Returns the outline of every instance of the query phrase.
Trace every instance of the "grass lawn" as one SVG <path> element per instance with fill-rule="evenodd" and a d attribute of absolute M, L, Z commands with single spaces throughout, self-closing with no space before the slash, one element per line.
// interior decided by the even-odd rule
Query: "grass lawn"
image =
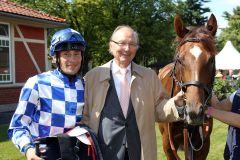
<path fill-rule="evenodd" d="M 8 138 L 7 133 L 7 129 L 9 125 L 0 125 L 0 160 L 24 160 L 26 159 L 13 144 Z"/>
<path fill-rule="evenodd" d="M 228 126 L 216 120 L 214 120 L 214 124 L 213 129 L 211 136 L 211 140 L 210 151 L 208 155 L 207 160 L 219 160 L 223 159 L 223 153 L 225 145 L 227 134 Z M 157 136 L 158 142 L 158 160 L 166 160 L 166 158 L 163 151 L 161 141 L 161 136 L 159 131 L 156 125 Z M 178 153 L 182 160 L 184 160 L 184 153 L 181 151 Z"/>
<path fill-rule="evenodd" d="M 223 159 L 222 154 L 223 156 L 223 150 L 225 145 L 227 130 L 227 125 L 224 124 L 218 121 L 214 120 L 214 126 L 213 131 L 211 135 L 211 145 L 210 152 L 207 159 L 210 160 L 218 160 Z M 17 149 L 8 138 L 7 133 L 7 131 L 8 125 L 0 125 L 0 160 L 24 160 L 25 158 Z M 158 160 L 166 160 L 165 156 L 162 149 L 161 140 L 160 134 L 157 125 L 156 127 L 158 143 Z M 183 154 L 184 153 L 179 153 L 183 160 L 184 159 Z"/>

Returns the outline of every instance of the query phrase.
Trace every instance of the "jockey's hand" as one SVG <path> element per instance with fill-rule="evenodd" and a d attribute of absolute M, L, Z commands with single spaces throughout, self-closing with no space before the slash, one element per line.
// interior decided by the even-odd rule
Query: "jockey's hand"
<path fill-rule="evenodd" d="M 177 93 L 174 97 L 174 101 L 176 106 L 180 107 L 185 106 L 184 93 L 181 91 Z"/>
<path fill-rule="evenodd" d="M 211 106 L 208 106 L 206 110 L 205 111 L 205 115 L 206 113 L 207 117 L 211 117 L 213 112 L 214 112 L 215 109 Z"/>
<path fill-rule="evenodd" d="M 36 153 L 35 148 L 29 148 L 26 153 L 27 160 L 43 160 L 43 159 L 37 156 Z"/>

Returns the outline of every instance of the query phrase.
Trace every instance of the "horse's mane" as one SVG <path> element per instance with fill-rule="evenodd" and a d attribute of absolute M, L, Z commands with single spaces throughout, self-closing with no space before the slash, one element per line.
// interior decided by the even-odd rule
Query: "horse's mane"
<path fill-rule="evenodd" d="M 176 48 L 176 54 L 180 53 L 178 52 L 180 48 L 183 44 L 183 42 L 184 42 L 188 39 L 196 38 L 201 40 L 201 42 L 199 42 L 204 44 L 202 45 L 206 47 L 204 48 L 210 53 L 216 53 L 215 40 L 215 39 L 211 34 L 209 30 L 204 26 L 198 27 L 194 27 L 190 26 L 192 27 L 188 27 L 189 32 L 182 38 L 178 37 L 176 39 L 177 44 L 178 44 Z"/>

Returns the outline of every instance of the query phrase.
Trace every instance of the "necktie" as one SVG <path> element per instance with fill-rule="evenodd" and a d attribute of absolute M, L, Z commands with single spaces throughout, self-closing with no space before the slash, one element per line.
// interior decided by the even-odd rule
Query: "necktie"
<path fill-rule="evenodd" d="M 121 75 L 120 84 L 120 102 L 123 113 L 126 119 L 128 109 L 130 94 L 130 86 L 127 79 L 127 70 L 122 70 L 121 73 L 122 77 Z"/>

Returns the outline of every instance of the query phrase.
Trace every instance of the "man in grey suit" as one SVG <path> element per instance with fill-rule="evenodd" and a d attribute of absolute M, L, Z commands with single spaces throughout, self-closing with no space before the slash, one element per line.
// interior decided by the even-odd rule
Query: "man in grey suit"
<path fill-rule="evenodd" d="M 83 116 L 83 122 L 88 125 L 97 133 L 100 146 L 104 159 L 105 160 L 157 160 L 157 154 L 155 126 L 155 121 L 175 121 L 179 119 L 179 116 L 176 105 L 181 106 L 183 102 L 182 96 L 179 94 L 171 99 L 169 100 L 165 99 L 165 94 L 162 85 L 155 72 L 152 70 L 136 64 L 132 61 L 136 54 L 139 47 L 138 33 L 129 26 L 123 25 L 125 26 L 118 26 L 114 31 L 110 39 L 109 46 L 109 52 L 115 57 L 111 61 L 88 72 L 85 77 L 85 104 Z M 124 69 L 126 73 L 125 81 L 129 87 L 127 92 L 123 91 L 121 73 Z M 127 99 L 127 107 L 122 102 L 122 92 L 125 92 L 125 99 Z"/>

